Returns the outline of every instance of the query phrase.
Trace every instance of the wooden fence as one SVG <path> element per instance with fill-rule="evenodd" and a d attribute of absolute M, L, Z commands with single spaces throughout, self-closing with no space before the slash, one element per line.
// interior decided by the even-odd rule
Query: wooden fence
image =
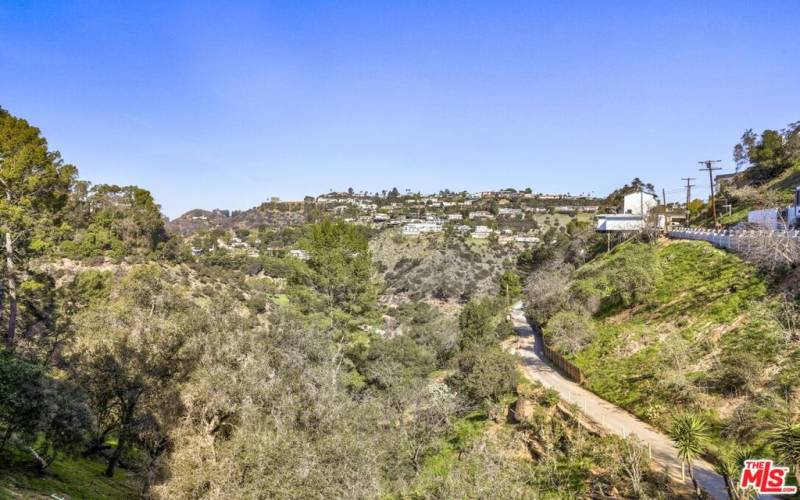
<path fill-rule="evenodd" d="M 548 346 L 543 341 L 543 353 L 545 357 L 549 361 L 562 372 L 575 382 L 582 384 L 584 379 L 582 372 L 580 369 L 560 354 Z"/>

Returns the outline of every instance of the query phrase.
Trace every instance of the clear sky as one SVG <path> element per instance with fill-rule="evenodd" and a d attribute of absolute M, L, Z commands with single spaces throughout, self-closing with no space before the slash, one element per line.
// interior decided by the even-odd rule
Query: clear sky
<path fill-rule="evenodd" d="M 0 0 L 0 106 L 42 128 L 52 145 L 80 169 L 81 177 L 97 183 L 136 184 L 151 190 L 167 215 L 174 217 L 191 208 L 249 208 L 272 196 L 290 199 L 350 187 L 375 191 L 394 187 L 424 191 L 531 187 L 537 192 L 606 193 L 637 175 L 678 198 L 682 176 L 698 177 L 697 160 L 722 158 L 725 169 L 732 170 L 731 149 L 745 128 L 780 128 L 800 118 L 800 1 L 536 2 L 385 2 L 308 1 L 65 2 Z"/>

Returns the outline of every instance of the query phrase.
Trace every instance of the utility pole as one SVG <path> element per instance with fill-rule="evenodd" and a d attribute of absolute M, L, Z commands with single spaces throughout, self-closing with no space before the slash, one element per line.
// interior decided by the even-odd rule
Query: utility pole
<path fill-rule="evenodd" d="M 691 188 L 695 186 L 690 182 L 696 178 L 681 178 L 686 181 L 686 209 L 685 207 L 686 224 L 688 227 L 689 219 L 689 204 L 691 200 Z"/>
<path fill-rule="evenodd" d="M 722 162 L 720 160 L 707 160 L 698 162 L 699 164 L 704 165 L 704 168 L 698 169 L 701 171 L 707 171 L 709 175 L 710 188 L 711 196 L 711 202 L 713 219 L 715 229 L 717 226 L 717 220 L 714 189 L 713 180 L 713 171 L 721 170 L 721 167 L 713 167 L 713 164 Z"/>

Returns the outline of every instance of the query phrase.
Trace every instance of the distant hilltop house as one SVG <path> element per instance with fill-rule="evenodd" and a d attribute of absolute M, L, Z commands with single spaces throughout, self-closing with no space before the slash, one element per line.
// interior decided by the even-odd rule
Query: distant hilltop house
<path fill-rule="evenodd" d="M 627 232 L 643 230 L 646 227 L 648 219 L 648 215 L 652 209 L 658 205 L 658 200 L 655 194 L 642 191 L 638 191 L 624 196 L 623 201 L 623 213 L 619 214 L 605 214 L 597 215 L 597 223 L 596 230 L 599 232 Z"/>
<path fill-rule="evenodd" d="M 486 211 L 472 211 L 474 212 L 469 212 L 468 218 L 471 219 L 494 219 L 494 217 L 490 212 Z"/>
<path fill-rule="evenodd" d="M 447 220 L 454 221 L 458 220 L 462 220 L 463 218 L 462 214 L 458 213 L 453 213 L 455 214 L 447 214 Z"/>
<path fill-rule="evenodd" d="M 529 244 L 533 244 L 538 243 L 541 241 L 538 237 L 534 236 L 520 235 L 514 238 L 514 240 L 518 243 Z"/>
<path fill-rule="evenodd" d="M 482 239 L 487 238 L 491 235 L 493 231 L 489 227 L 480 225 L 475 227 L 475 228 L 471 235 L 474 238 Z"/>
<path fill-rule="evenodd" d="M 402 234 L 405 236 L 417 236 L 426 233 L 435 233 L 442 232 L 443 228 L 441 223 L 436 222 L 410 222 L 412 223 L 405 224 L 402 229 Z"/>
<path fill-rule="evenodd" d="M 377 213 L 372 218 L 373 222 L 385 222 L 390 220 L 392 218 L 387 214 L 381 213 Z"/>
<path fill-rule="evenodd" d="M 512 217 L 519 216 L 523 214 L 523 213 L 522 209 L 516 208 L 511 208 L 505 207 L 503 208 L 499 208 L 498 213 L 498 215 Z"/>

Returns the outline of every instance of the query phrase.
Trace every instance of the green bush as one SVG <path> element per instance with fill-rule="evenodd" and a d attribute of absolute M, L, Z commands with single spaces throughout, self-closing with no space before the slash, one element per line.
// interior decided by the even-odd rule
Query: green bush
<path fill-rule="evenodd" d="M 459 316 L 459 326 L 461 333 L 461 345 L 462 349 L 477 345 L 487 345 L 492 343 L 497 340 L 497 327 L 500 320 L 499 316 L 502 312 L 502 302 L 490 297 L 485 297 L 481 299 L 474 299 L 465 305 Z"/>
<path fill-rule="evenodd" d="M 479 404 L 485 401 L 497 401 L 504 395 L 512 392 L 518 383 L 519 377 L 517 370 L 517 358 L 493 345 L 481 348 L 474 348 L 460 353 L 455 359 L 456 372 L 447 379 L 449 385 L 456 391 L 474 404 Z"/>
<path fill-rule="evenodd" d="M 613 269 L 608 273 L 608 278 L 612 291 L 611 298 L 614 304 L 626 307 L 644 302 L 649 293 L 653 291 L 662 274 L 654 249 L 647 245 L 642 245 L 638 247 L 641 251 L 631 252 L 617 262 Z"/>
<path fill-rule="evenodd" d="M 544 406 L 549 408 L 557 405 L 560 401 L 560 397 L 558 392 L 554 389 L 549 388 L 542 392 L 538 399 L 539 402 Z"/>
<path fill-rule="evenodd" d="M 593 330 L 590 318 L 586 315 L 580 312 L 570 311 L 561 311 L 552 317 L 543 330 L 543 333 L 548 342 L 557 350 L 568 355 L 579 352 L 592 338 Z"/>
<path fill-rule="evenodd" d="M 0 351 L 0 450 L 6 447 L 13 435 L 15 442 L 35 452 L 37 457 L 36 466 L 42 471 L 63 452 L 76 450 L 86 442 L 87 433 L 92 423 L 92 418 L 83 396 L 76 388 L 62 381 L 49 378 L 40 366 L 29 363 L 16 357 L 7 351 Z"/>

